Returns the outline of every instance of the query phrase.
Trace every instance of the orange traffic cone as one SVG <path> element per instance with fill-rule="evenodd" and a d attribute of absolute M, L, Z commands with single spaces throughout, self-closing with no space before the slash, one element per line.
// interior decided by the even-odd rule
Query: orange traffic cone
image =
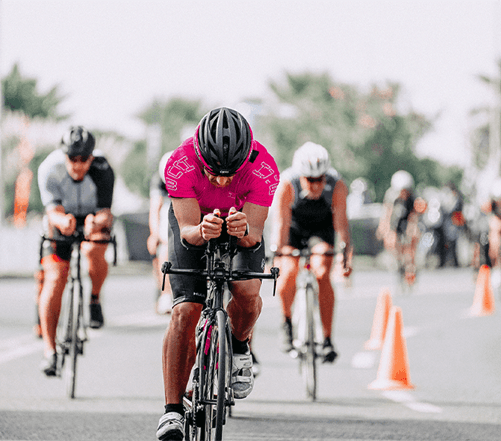
<path fill-rule="evenodd" d="M 369 350 L 379 350 L 382 348 L 388 322 L 389 315 L 392 304 L 391 295 L 389 289 L 385 288 L 379 293 L 376 306 L 371 333 L 369 340 L 365 342 L 364 349 Z"/>
<path fill-rule="evenodd" d="M 410 383 L 409 366 L 405 339 L 402 334 L 403 327 L 402 312 L 400 307 L 393 306 L 391 309 L 387 332 L 384 341 L 376 380 L 369 384 L 368 389 L 390 390 L 403 389 L 412 389 L 415 387 Z"/>
<path fill-rule="evenodd" d="M 493 314 L 495 309 L 494 302 L 494 297 L 491 283 L 490 272 L 490 268 L 486 265 L 482 265 L 479 270 L 476 287 L 474 295 L 473 303 L 469 310 L 469 316 L 484 316 Z"/>

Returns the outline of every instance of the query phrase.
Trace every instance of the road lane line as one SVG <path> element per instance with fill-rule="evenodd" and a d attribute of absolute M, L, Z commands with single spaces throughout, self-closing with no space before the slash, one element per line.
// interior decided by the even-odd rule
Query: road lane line
<path fill-rule="evenodd" d="M 351 361 L 351 366 L 356 369 L 369 369 L 375 366 L 376 360 L 378 354 L 374 351 L 365 351 L 363 352 L 359 352 L 354 355 Z"/>
<path fill-rule="evenodd" d="M 410 409 L 422 413 L 441 413 L 443 408 L 427 403 L 420 402 L 415 400 L 414 396 L 410 393 L 406 391 L 400 391 L 397 390 L 393 391 L 385 391 L 381 394 L 386 398 L 392 401 L 403 404 Z"/>
<path fill-rule="evenodd" d="M 42 350 L 43 348 L 43 344 L 41 340 L 36 342 L 28 343 L 24 343 L 26 336 L 25 336 L 15 339 L 4 340 L 0 342 L 0 347 L 3 347 L 0 351 L 0 364 L 1 364 L 23 357 Z M 30 339 L 34 338 L 31 334 Z"/>

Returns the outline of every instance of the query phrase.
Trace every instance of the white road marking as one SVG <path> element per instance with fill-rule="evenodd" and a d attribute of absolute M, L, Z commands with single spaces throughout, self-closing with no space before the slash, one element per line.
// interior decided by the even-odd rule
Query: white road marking
<path fill-rule="evenodd" d="M 378 355 L 378 351 L 365 351 L 363 352 L 359 352 L 354 355 L 351 361 L 351 367 L 357 369 L 369 369 L 375 366 L 376 360 Z"/>
<path fill-rule="evenodd" d="M 443 408 L 427 403 L 423 403 L 415 400 L 414 396 L 410 392 L 404 391 L 385 391 L 381 394 L 386 398 L 392 401 L 400 403 L 412 410 L 423 413 L 441 413 Z"/>

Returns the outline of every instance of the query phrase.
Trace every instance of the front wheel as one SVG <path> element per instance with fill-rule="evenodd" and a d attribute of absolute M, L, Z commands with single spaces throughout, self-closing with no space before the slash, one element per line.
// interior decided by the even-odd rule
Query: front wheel
<path fill-rule="evenodd" d="M 69 337 L 68 348 L 69 352 L 68 356 L 69 360 L 66 364 L 66 370 L 65 374 L 66 380 L 66 390 L 69 398 L 75 398 L 76 382 L 77 360 L 78 355 L 81 353 L 83 343 L 79 336 L 79 329 L 83 324 L 81 321 L 83 316 L 82 291 L 82 285 L 78 281 L 74 281 L 71 292 L 72 299 L 70 300 L 71 308 L 70 319 L 72 323 L 69 327 L 71 330 Z"/>
<path fill-rule="evenodd" d="M 305 350 L 301 358 L 302 365 L 301 369 L 306 387 L 307 396 L 313 400 L 316 400 L 317 392 L 317 360 L 315 336 L 316 332 L 314 312 L 316 294 L 312 287 L 308 286 L 305 291 L 305 303 L 306 327 Z"/>
<path fill-rule="evenodd" d="M 204 343 L 201 349 L 204 351 L 203 362 L 203 371 L 201 371 L 201 402 L 204 408 L 203 414 L 204 420 L 203 434 L 200 438 L 204 441 L 217 441 L 222 440 L 223 427 L 226 421 L 226 396 L 229 390 L 229 377 L 231 368 L 228 362 L 227 350 L 228 346 L 228 342 L 226 332 L 226 317 L 223 311 L 217 311 L 216 320 L 209 325 L 206 331 L 205 336 Z"/>

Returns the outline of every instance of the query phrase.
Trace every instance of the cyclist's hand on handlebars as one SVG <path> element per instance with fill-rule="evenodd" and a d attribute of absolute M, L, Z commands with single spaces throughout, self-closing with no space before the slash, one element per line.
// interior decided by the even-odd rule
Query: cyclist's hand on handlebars
<path fill-rule="evenodd" d="M 353 247 L 349 246 L 343 253 L 343 276 L 347 278 L 348 277 L 349 277 L 352 272 L 353 268 L 352 267 Z"/>
<path fill-rule="evenodd" d="M 75 232 L 77 223 L 75 216 L 72 214 L 68 213 L 61 216 L 58 226 L 57 224 L 57 226 L 61 233 L 62 234 L 66 236 L 70 236 L 71 235 Z"/>
<path fill-rule="evenodd" d="M 224 221 L 220 218 L 220 210 L 216 209 L 212 212 L 204 216 L 200 225 L 200 231 L 203 239 L 207 241 L 211 239 L 219 237 L 221 235 L 222 227 Z"/>
<path fill-rule="evenodd" d="M 235 207 L 231 207 L 228 215 L 226 219 L 228 234 L 235 237 L 240 238 L 244 237 L 247 231 L 248 234 L 248 226 L 246 214 L 242 212 L 237 211 Z"/>

